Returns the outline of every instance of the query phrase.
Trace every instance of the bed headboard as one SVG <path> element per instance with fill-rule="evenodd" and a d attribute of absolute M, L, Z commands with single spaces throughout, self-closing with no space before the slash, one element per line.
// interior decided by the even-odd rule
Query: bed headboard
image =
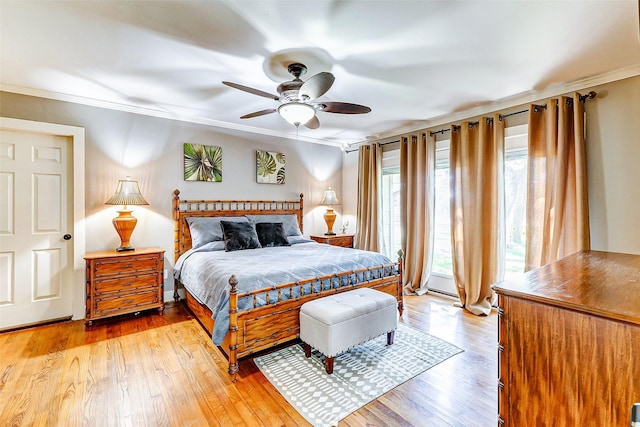
<path fill-rule="evenodd" d="M 174 241 L 174 262 L 192 246 L 190 230 L 186 220 L 187 217 L 197 217 L 235 216 L 252 215 L 279 214 L 293 214 L 297 215 L 300 230 L 303 231 L 303 194 L 299 194 L 299 200 L 289 201 L 236 200 L 180 200 L 180 192 L 177 188 L 173 193 Z"/>

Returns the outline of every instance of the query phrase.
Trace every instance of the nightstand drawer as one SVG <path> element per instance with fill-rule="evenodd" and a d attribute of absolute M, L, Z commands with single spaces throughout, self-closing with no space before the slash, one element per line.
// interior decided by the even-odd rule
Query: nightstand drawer
<path fill-rule="evenodd" d="M 157 271 L 159 259 L 157 256 L 137 256 L 118 259 L 119 258 L 101 260 L 94 263 L 94 278 L 98 279 L 105 276 L 120 275 L 136 273 L 147 270 L 150 271 Z"/>
<path fill-rule="evenodd" d="M 101 280 L 96 280 L 94 283 L 94 290 L 97 294 L 115 292 L 125 292 L 134 291 L 138 289 L 151 288 L 156 288 L 158 281 L 157 273 L 153 270 L 151 274 L 141 275 L 138 274 L 125 277 L 112 277 Z"/>
<path fill-rule="evenodd" d="M 157 309 L 159 314 L 163 314 L 164 306 L 164 250 L 158 246 L 119 252 L 115 250 L 98 251 L 85 254 L 86 266 L 86 324 L 91 326 L 94 320 L 129 313 L 134 313 L 153 308 Z"/>
<path fill-rule="evenodd" d="M 158 302 L 158 292 L 153 289 L 146 292 L 108 297 L 97 297 L 94 299 L 95 303 L 95 311 L 102 316 L 108 315 L 114 312 L 121 312 L 125 311 L 129 312 L 141 309 L 145 306 L 155 307 Z"/>
<path fill-rule="evenodd" d="M 353 236 L 337 236 L 330 239 L 329 244 L 333 245 L 334 246 L 349 247 L 353 247 Z"/>
<path fill-rule="evenodd" d="M 353 248 L 354 239 L 354 235 L 311 235 L 310 238 L 320 243 L 325 243 L 334 246 L 338 246 L 342 247 Z"/>

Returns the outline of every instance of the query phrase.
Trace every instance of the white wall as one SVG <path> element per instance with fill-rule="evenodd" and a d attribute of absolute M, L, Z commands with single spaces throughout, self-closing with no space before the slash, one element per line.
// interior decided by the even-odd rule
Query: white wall
<path fill-rule="evenodd" d="M 597 99 L 586 101 L 585 108 L 587 115 L 587 149 L 591 242 L 592 249 L 606 251 L 640 254 L 640 75 L 615 82 L 581 90 L 582 94 L 594 89 L 598 94 Z M 345 153 L 343 157 L 343 194 L 352 196 L 353 202 L 343 206 L 345 212 L 356 214 L 355 195 L 357 191 L 357 153 Z M 523 115 L 511 118 L 509 124 L 519 124 Z M 437 129 L 446 128 L 438 125 Z"/>
<path fill-rule="evenodd" d="M 324 209 L 318 206 L 324 187 L 342 188 L 342 151 L 335 147 L 267 137 L 240 137 L 226 134 L 224 130 L 206 126 L 4 92 L 0 92 L 0 116 L 84 127 L 86 140 L 85 169 L 86 251 L 116 248 L 120 242 L 111 222 L 119 207 L 103 204 L 113 193 L 118 179 L 128 176 L 139 181 L 141 190 L 150 205 L 133 207 L 138 223 L 131 239 L 132 246 L 160 246 L 166 250 L 165 263 L 169 276 L 165 283 L 165 291 L 172 290 L 171 268 L 174 264 L 173 247 L 172 191 L 177 188 L 181 191 L 181 198 L 212 199 L 297 200 L 300 193 L 304 194 L 305 207 L 304 230 L 305 235 L 324 232 L 326 228 L 323 217 Z M 223 181 L 219 183 L 207 182 L 185 182 L 183 176 L 183 143 L 221 146 L 223 155 Z M 286 155 L 286 180 L 284 185 L 256 183 L 255 153 L 256 149 L 281 152 Z"/>
<path fill-rule="evenodd" d="M 593 88 L 599 94 L 595 101 L 587 101 L 585 108 L 587 113 L 587 143 L 589 199 L 592 249 L 617 252 L 640 254 L 640 76 Z"/>

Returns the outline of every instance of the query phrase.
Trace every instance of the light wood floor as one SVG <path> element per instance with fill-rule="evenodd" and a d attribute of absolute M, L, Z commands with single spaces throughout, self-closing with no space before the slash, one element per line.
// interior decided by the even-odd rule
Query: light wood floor
<path fill-rule="evenodd" d="M 264 378 L 250 359 L 241 362 L 239 382 L 231 383 L 226 372 L 227 362 L 183 304 L 168 304 L 163 317 L 153 313 L 102 322 L 86 330 L 82 320 L 0 334 L 0 425 L 5 426 L 281 426 L 303 426 L 308 425 Z M 453 306 L 452 300 L 430 295 L 404 298 L 406 309 L 401 321 L 458 345 L 464 351 L 414 378 L 367 405 L 340 422 L 340 426 L 437 426 L 492 427 L 497 425 L 497 321 L 495 313 L 487 317 L 477 317 Z"/>

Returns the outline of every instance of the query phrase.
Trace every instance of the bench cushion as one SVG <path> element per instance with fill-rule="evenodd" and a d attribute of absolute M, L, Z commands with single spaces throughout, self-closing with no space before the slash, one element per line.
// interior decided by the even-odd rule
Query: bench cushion
<path fill-rule="evenodd" d="M 328 357 L 332 357 L 351 348 L 378 336 L 396 330 L 398 318 L 397 300 L 391 295 L 368 288 L 362 288 L 314 300 L 302 305 L 300 312 L 300 339 Z"/>
<path fill-rule="evenodd" d="M 397 307 L 397 303 L 395 298 L 388 294 L 368 288 L 363 288 L 313 300 L 313 301 L 303 304 L 300 311 L 328 325 L 332 325 L 352 319 L 381 309 L 387 306 Z"/>

